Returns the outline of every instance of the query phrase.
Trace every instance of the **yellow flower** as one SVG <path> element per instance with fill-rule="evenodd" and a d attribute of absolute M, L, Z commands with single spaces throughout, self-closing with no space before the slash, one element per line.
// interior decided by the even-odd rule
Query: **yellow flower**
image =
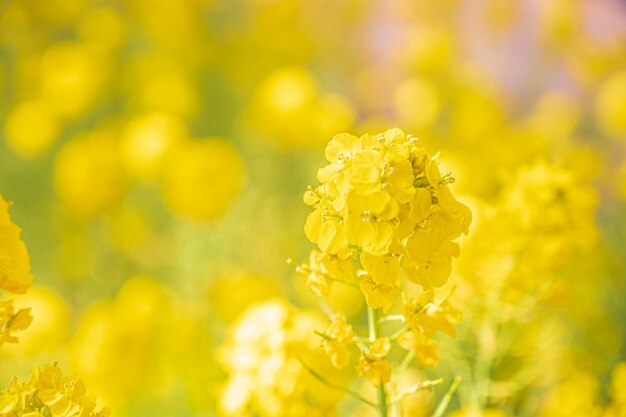
<path fill-rule="evenodd" d="M 382 190 L 382 179 L 383 157 L 379 152 L 372 150 L 365 150 L 355 153 L 352 162 L 350 176 L 350 182 L 356 192 L 362 195 L 368 195 Z"/>
<path fill-rule="evenodd" d="M 334 281 L 355 282 L 354 268 L 350 257 L 344 258 L 315 250 L 312 250 L 307 264 L 300 265 L 295 269 L 306 276 L 306 285 L 316 294 L 320 296 L 327 297 L 330 293 Z"/>
<path fill-rule="evenodd" d="M 244 164 L 237 150 L 229 143 L 220 139 L 213 138 L 187 142 L 176 149 L 165 160 L 161 186 L 164 200 L 173 212 L 197 221 L 207 221 L 214 220 L 225 214 L 241 190 L 244 180 Z"/>
<path fill-rule="evenodd" d="M 410 211 L 408 214 L 408 218 L 415 224 L 419 223 L 427 219 L 431 212 L 432 200 L 432 196 L 430 191 L 424 188 L 417 188 L 413 199 L 410 203 Z"/>
<path fill-rule="evenodd" d="M 395 303 L 395 298 L 399 291 L 399 287 L 395 286 L 389 286 L 381 284 L 377 284 L 370 275 L 365 274 L 360 277 L 360 283 L 359 281 L 360 288 L 366 299 L 367 304 L 374 309 L 381 308 L 387 313 L 392 308 Z"/>
<path fill-rule="evenodd" d="M 31 100 L 17 104 L 7 115 L 4 125 L 4 132 L 7 143 L 12 150 L 21 156 L 26 158 L 30 158 L 38 156 L 47 151 L 54 143 L 58 135 L 60 128 L 60 123 L 52 107 L 41 100 Z"/>
<path fill-rule="evenodd" d="M 45 365 L 41 367 L 34 367 L 29 380 L 25 383 L 14 378 L 9 389 L 3 390 L 0 394 L 0 414 L 18 417 L 37 417 L 41 416 L 62 417 L 71 417 L 75 416 L 88 417 L 108 417 L 111 413 L 107 407 L 95 412 L 96 402 L 95 395 L 87 391 L 83 381 L 74 376 L 64 376 L 61 370 L 55 365 Z"/>
<path fill-rule="evenodd" d="M 363 251 L 368 252 L 374 255 L 383 255 L 387 253 L 393 237 L 393 221 L 398 213 L 398 203 L 390 197 L 387 193 L 381 191 L 364 196 L 354 193 L 349 194 L 347 202 L 350 213 L 348 215 L 346 221 L 346 232 L 348 240 L 351 244 L 361 247 Z"/>
<path fill-rule="evenodd" d="M 26 294 L 18 296 L 13 300 L 16 308 L 22 308 L 36 319 L 20 337 L 19 344 L 7 346 L 7 354 L 32 357 L 44 353 L 56 353 L 65 346 L 70 329 L 70 312 L 66 301 L 60 294 L 48 287 L 34 286 Z"/>
<path fill-rule="evenodd" d="M 303 364 L 310 366 L 322 375 L 335 370 L 325 358 L 325 354 L 320 346 L 319 339 L 314 333 L 314 329 L 324 325 L 323 318 L 318 315 L 295 309 L 282 300 L 277 299 L 252 306 L 247 309 L 231 329 L 226 341 L 219 351 L 220 360 L 228 373 L 228 378 L 218 397 L 218 408 L 221 416 L 243 416 L 249 412 L 261 417 L 284 416 L 306 417 L 313 414 L 315 409 L 328 411 L 324 415 L 333 415 L 331 411 L 338 400 L 338 394 L 316 381 Z M 340 325 L 336 327 L 331 326 L 330 332 L 342 340 L 348 338 L 350 330 Z"/>
<path fill-rule="evenodd" d="M 443 332 L 452 337 L 457 336 L 453 324 L 461 320 L 461 312 L 451 306 L 448 298 L 440 301 L 435 300 L 433 290 L 423 292 L 418 298 L 410 298 L 403 294 L 404 301 L 402 307 L 402 313 L 406 319 L 407 323 L 415 330 L 423 333 L 430 338 L 434 337 L 437 331 Z"/>
<path fill-rule="evenodd" d="M 320 141 L 336 132 L 350 128 L 355 118 L 355 113 L 352 103 L 341 95 L 320 91 L 316 78 L 306 69 L 302 67 L 284 67 L 276 70 L 268 75 L 259 86 L 252 99 L 248 112 L 250 121 L 258 131 L 281 147 L 288 148 L 298 148 L 310 146 L 321 145 Z"/>
<path fill-rule="evenodd" d="M 126 177 L 117 147 L 117 132 L 110 128 L 105 128 L 76 138 L 63 144 L 55 159 L 54 172 L 54 186 L 65 207 L 71 214 L 83 219 L 89 219 L 103 213 L 120 202 L 124 195 L 126 187 Z"/>
<path fill-rule="evenodd" d="M 0 289 L 15 293 L 24 293 L 30 286 L 32 282 L 32 276 L 30 272 L 30 262 L 28 253 L 25 245 L 20 237 L 21 229 L 11 221 L 8 210 L 10 205 L 0 195 Z"/>
<path fill-rule="evenodd" d="M 332 321 L 330 325 L 322 335 L 323 336 L 322 345 L 326 353 L 330 358 L 333 365 L 334 366 L 339 369 L 344 368 L 348 363 L 350 354 L 348 349 L 354 336 L 354 332 L 351 325 L 346 322 L 346 317 L 338 313 Z"/>
<path fill-rule="evenodd" d="M 25 308 L 15 311 L 13 300 L 8 300 L 6 301 L 0 301 L 0 346 L 4 343 L 17 343 L 19 339 L 13 333 L 24 330 L 30 325 L 33 319 L 30 308 Z"/>
<path fill-rule="evenodd" d="M 362 150 L 362 141 L 357 137 L 347 133 L 341 133 L 334 136 L 332 140 L 328 144 L 325 149 L 325 156 L 329 163 L 342 163 L 351 160 L 355 152 Z"/>
<path fill-rule="evenodd" d="M 128 121 L 120 136 L 120 144 L 122 160 L 127 171 L 140 178 L 155 179 L 161 172 L 163 163 L 168 153 L 181 143 L 188 140 L 188 134 L 183 121 L 168 113 L 153 112 L 134 117 Z"/>
<path fill-rule="evenodd" d="M 451 273 L 451 258 L 458 255 L 459 251 L 458 246 L 455 242 L 445 241 L 441 241 L 436 245 L 437 241 L 429 240 L 435 234 L 431 231 L 420 230 L 407 240 L 407 256 L 403 258 L 401 264 L 410 280 L 421 285 L 427 289 L 433 287 L 439 287 L 445 284 Z"/>
<path fill-rule="evenodd" d="M 357 369 L 360 375 L 365 376 L 374 386 L 378 387 L 391 381 L 392 373 L 391 363 L 384 358 L 389 352 L 391 348 L 391 343 L 388 337 L 384 337 L 376 340 L 372 345 L 369 352 L 363 352 L 358 364 Z"/>
<path fill-rule="evenodd" d="M 439 362 L 438 348 L 440 344 L 435 340 L 427 336 L 419 331 L 411 330 L 400 335 L 397 340 L 399 346 L 407 350 L 415 352 L 415 358 L 422 366 L 431 367 L 435 367 Z"/>
<path fill-rule="evenodd" d="M 331 254 L 343 254 L 348 248 L 348 241 L 344 232 L 344 221 L 340 214 L 324 209 L 320 207 L 308 215 L 304 229 L 307 236 L 311 242 L 316 243 L 322 251 Z"/>
<path fill-rule="evenodd" d="M 610 391 L 613 403 L 617 406 L 622 407 L 626 413 L 626 362 L 621 362 L 613 369 L 611 383 L 610 387 Z"/>
<path fill-rule="evenodd" d="M 360 258 L 361 263 L 368 274 L 376 284 L 392 287 L 400 286 L 400 275 L 401 271 L 399 259 L 397 256 L 390 254 L 382 256 L 375 256 L 366 252 L 362 252 Z"/>

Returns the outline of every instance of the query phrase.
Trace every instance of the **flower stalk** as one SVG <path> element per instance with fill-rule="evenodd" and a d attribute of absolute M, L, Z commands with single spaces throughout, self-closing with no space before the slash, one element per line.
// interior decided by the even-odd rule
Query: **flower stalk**
<path fill-rule="evenodd" d="M 371 342 L 376 341 L 380 335 L 379 323 L 378 318 L 378 312 L 370 306 L 368 305 L 367 311 L 368 315 L 368 319 L 369 337 Z M 379 413 L 380 417 L 388 417 L 388 412 L 389 408 L 387 402 L 387 393 L 386 388 L 384 383 L 380 383 L 380 384 L 377 388 L 377 406 Z"/>

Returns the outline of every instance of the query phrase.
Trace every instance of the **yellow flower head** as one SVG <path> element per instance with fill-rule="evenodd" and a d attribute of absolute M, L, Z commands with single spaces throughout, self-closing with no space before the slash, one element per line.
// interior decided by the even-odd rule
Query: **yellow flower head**
<path fill-rule="evenodd" d="M 366 273 L 360 275 L 360 286 L 370 306 L 387 310 L 392 307 L 400 285 L 403 269 L 409 280 L 420 284 L 426 289 L 443 286 L 451 273 L 451 258 L 458 255 L 458 246 L 453 240 L 467 233 L 472 214 L 467 207 L 455 199 L 449 187 L 454 180 L 451 176 L 440 172 L 437 155 L 432 157 L 420 147 L 417 139 L 395 128 L 378 135 L 367 134 L 358 137 L 345 133 L 336 135 L 327 145 L 325 155 L 329 164 L 319 170 L 317 177 L 321 184 L 314 188 L 310 187 L 305 194 L 304 202 L 315 209 L 306 219 L 305 234 L 324 253 L 342 258 L 354 247 L 360 252 L 360 261 Z M 324 280 L 316 279 L 319 294 L 327 286 Z"/>

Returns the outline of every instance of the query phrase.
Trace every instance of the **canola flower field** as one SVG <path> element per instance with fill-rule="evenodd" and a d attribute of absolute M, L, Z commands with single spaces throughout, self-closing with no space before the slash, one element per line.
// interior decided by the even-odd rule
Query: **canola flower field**
<path fill-rule="evenodd" d="M 617 0 L 0 0 L 0 417 L 536 417 L 626 417 L 626 2 Z"/>

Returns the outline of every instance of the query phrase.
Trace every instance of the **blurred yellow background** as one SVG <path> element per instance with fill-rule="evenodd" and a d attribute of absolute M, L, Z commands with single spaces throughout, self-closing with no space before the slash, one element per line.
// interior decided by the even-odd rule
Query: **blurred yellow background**
<path fill-rule="evenodd" d="M 57 362 L 78 375 L 118 417 L 246 415 L 252 416 L 311 415 L 303 393 L 298 400 L 267 396 L 243 415 L 234 404 L 265 381 L 263 372 L 252 379 L 233 351 L 261 364 L 296 345 L 314 360 L 319 339 L 301 329 L 321 320 L 316 300 L 287 259 L 304 260 L 312 246 L 302 233 L 308 210 L 301 197 L 322 164 L 326 144 L 337 132 L 376 133 L 396 126 L 426 141 L 429 150 L 442 150 L 441 165 L 454 173 L 456 195 L 473 209 L 474 222 L 453 266 L 457 303 L 464 315 L 454 340 L 441 337 L 440 365 L 433 370 L 413 367 L 398 384 L 410 384 L 426 375 L 464 378 L 449 408 L 450 416 L 626 416 L 626 342 L 626 16 L 626 2 L 618 0 L 440 0 L 0 0 L 0 195 L 13 204 L 10 213 L 28 248 L 34 279 L 30 292 L 15 297 L 15 306 L 31 306 L 34 319 L 17 344 L 4 344 L 0 350 L 0 380 L 5 387 L 14 375 L 26 378 L 33 365 Z M 350 399 L 321 385 L 285 360 L 275 377 L 312 390 L 324 415 L 373 415 Z M 363 296 L 357 289 L 336 286 L 327 302 L 365 327 Z M 446 390 L 407 399 L 403 415 L 425 416 Z M 334 380 L 351 381 L 348 371 L 338 373 Z M 262 333 L 238 337 L 249 326 Z"/>

